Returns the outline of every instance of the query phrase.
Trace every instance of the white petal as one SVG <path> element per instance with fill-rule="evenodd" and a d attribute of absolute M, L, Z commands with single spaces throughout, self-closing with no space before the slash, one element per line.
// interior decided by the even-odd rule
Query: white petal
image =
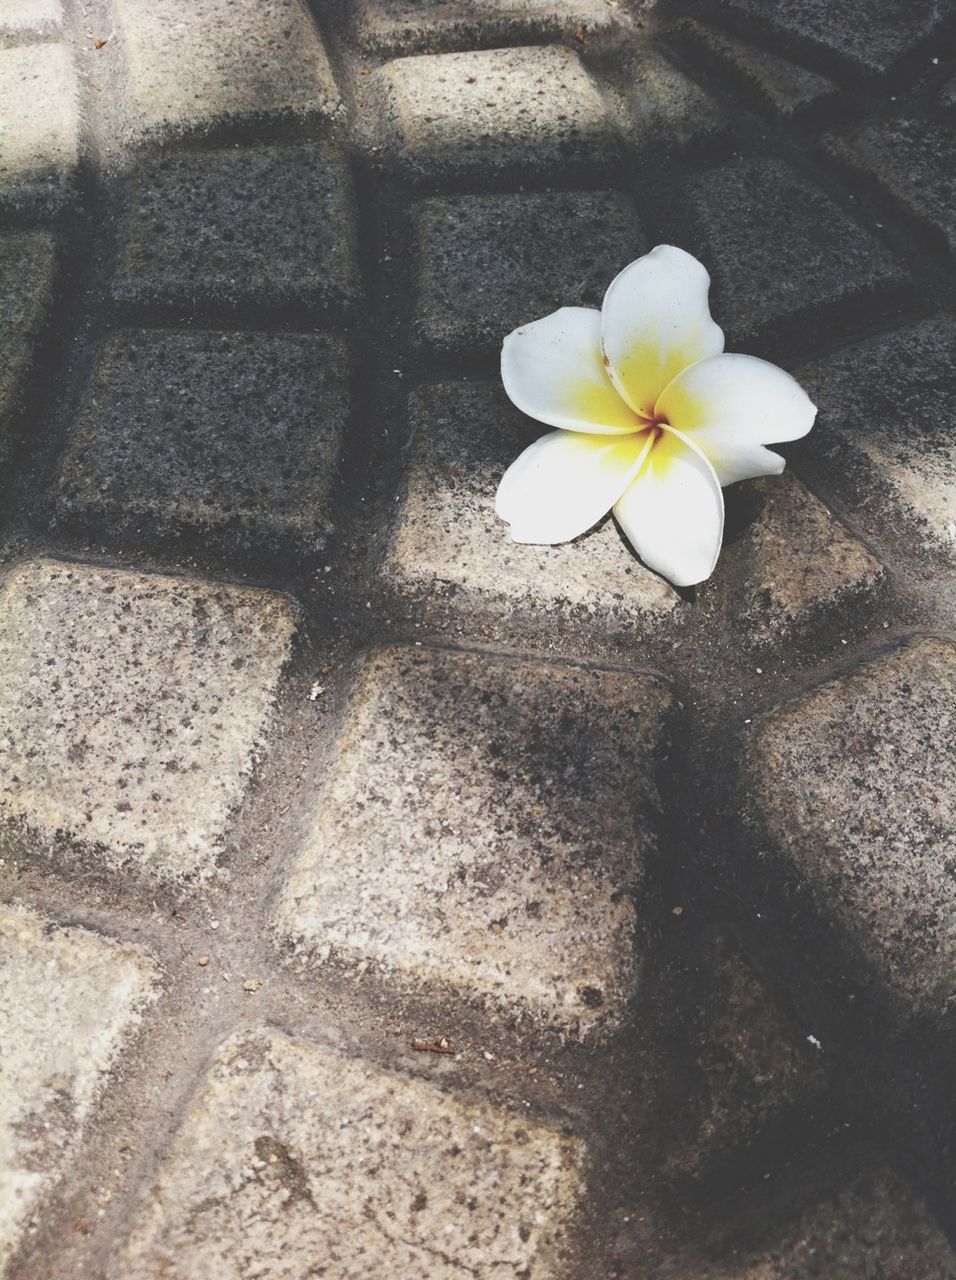
<path fill-rule="evenodd" d="M 612 384 L 604 367 L 601 343 L 601 314 L 597 310 L 579 307 L 565 307 L 544 318 L 517 329 L 504 339 L 501 360 L 501 375 L 508 396 L 519 409 L 543 423 L 568 430 L 606 434 L 631 433 L 647 425 L 627 406 Z"/>
<path fill-rule="evenodd" d="M 693 585 L 709 578 L 718 557 L 723 531 L 724 509 L 722 492 L 715 473 L 705 457 L 689 440 L 672 431 L 665 431 L 653 448 L 642 470 L 614 506 L 614 514 L 632 544 L 645 563 L 678 586 Z"/>
<path fill-rule="evenodd" d="M 785 464 L 780 456 L 764 448 L 764 444 L 801 438 L 811 429 L 817 410 L 795 379 L 773 364 L 747 355 L 725 354 L 704 360 L 683 371 L 664 389 L 655 409 L 672 426 L 693 440 L 707 456 L 723 485 L 761 474 L 780 474 Z"/>
<path fill-rule="evenodd" d="M 539 439 L 521 454 L 504 475 L 496 497 L 496 513 L 511 525 L 512 538 L 519 542 L 553 544 L 568 541 L 580 535 L 600 520 L 625 490 L 647 452 L 652 438 L 648 432 L 624 437 L 599 436 L 558 430 Z"/>
<path fill-rule="evenodd" d="M 686 252 L 673 246 L 661 245 L 623 270 L 609 285 L 602 307 L 602 344 L 612 382 L 631 407 L 646 417 L 652 418 L 655 404 L 666 385 L 686 366 L 723 351 L 724 335 L 710 317 L 708 302 L 710 278 L 702 264 Z"/>

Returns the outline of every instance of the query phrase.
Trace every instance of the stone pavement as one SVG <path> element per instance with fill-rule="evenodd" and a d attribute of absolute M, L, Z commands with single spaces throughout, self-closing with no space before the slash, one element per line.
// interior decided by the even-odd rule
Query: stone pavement
<path fill-rule="evenodd" d="M 956 1225 L 956 434 L 953 290 L 956 12 L 949 0 L 24 0 L 0 0 L 0 1174 L 0 1275 L 6 1280 L 289 1280 L 419 1276 L 599 1280 L 954 1280 Z M 508 405 L 495 369 L 502 334 L 565 303 L 595 305 L 616 270 L 660 241 L 679 243 L 706 261 L 728 346 L 769 357 L 799 375 L 821 412 L 783 477 L 729 490 L 726 546 L 712 581 L 680 593 L 642 567 L 609 521 L 571 546 L 516 546 L 491 509 L 501 471 L 540 430 Z"/>

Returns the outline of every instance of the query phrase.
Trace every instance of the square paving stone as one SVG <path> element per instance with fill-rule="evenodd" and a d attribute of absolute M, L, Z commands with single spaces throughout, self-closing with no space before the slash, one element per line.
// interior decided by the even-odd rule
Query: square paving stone
<path fill-rule="evenodd" d="M 514 543 L 507 525 L 494 512 L 494 497 L 502 475 L 522 450 L 545 431 L 513 407 L 498 384 L 449 382 L 425 387 L 412 396 L 410 411 L 414 433 L 407 490 L 399 510 L 384 569 L 384 583 L 398 604 L 412 602 L 439 617 L 449 598 L 456 608 L 500 618 L 505 626 L 516 630 L 521 619 L 531 615 L 547 615 L 551 624 L 595 622 L 610 634 L 633 634 L 636 625 L 647 626 L 671 616 L 680 600 L 671 586 L 641 565 L 611 519 L 575 542 L 552 547 Z"/>
<path fill-rule="evenodd" d="M 223 848 L 227 820 L 240 802 L 267 731 L 279 675 L 289 654 L 295 613 L 289 600 L 265 591 L 53 561 L 35 561 L 9 571 L 0 598 L 0 852 L 37 858 L 55 855 L 78 871 L 88 864 L 169 882 L 209 877 Z"/>
<path fill-rule="evenodd" d="M 846 620 L 865 603 L 872 603 L 886 583 L 886 568 L 851 534 L 790 474 L 748 482 L 746 500 L 753 504 L 752 522 L 744 535 L 724 552 L 718 574 L 739 575 L 733 608 L 743 626 L 742 634 L 761 644 L 781 641 L 796 632 L 807 634 L 834 614 Z"/>
<path fill-rule="evenodd" d="M 624 94 L 630 119 L 630 141 L 639 151 L 663 162 L 675 154 L 681 158 L 694 151 L 706 153 L 729 128 L 729 121 L 718 101 L 697 84 L 650 43 L 641 43 L 624 72 Z"/>
<path fill-rule="evenodd" d="M 840 353 L 804 367 L 798 376 L 821 409 L 818 445 L 825 483 L 834 487 L 876 536 L 894 528 L 913 545 L 921 545 L 946 557 L 956 557 L 956 380 L 951 357 L 956 346 L 956 321 L 940 316 L 861 342 Z"/>
<path fill-rule="evenodd" d="M 832 952 L 867 972 L 894 998 L 898 1012 L 944 1019 L 956 998 L 956 800 L 956 646 L 944 639 L 918 638 L 768 715 L 755 729 L 747 752 L 750 793 L 778 867 L 782 866 L 822 920 Z"/>
<path fill-rule="evenodd" d="M 603 49 L 615 37 L 621 36 L 625 28 L 620 8 L 609 0 L 424 0 L 358 0 L 355 30 L 362 45 L 374 52 L 390 56 L 433 49 L 462 48 L 577 39 L 588 46 L 597 41 Z"/>
<path fill-rule="evenodd" d="M 833 80 L 817 72 L 795 64 L 764 49 L 739 41 L 708 25 L 689 18 L 680 24 L 679 33 L 690 45 L 755 99 L 758 106 L 785 122 L 804 117 L 811 113 L 818 114 L 823 107 L 831 107 L 835 96 L 841 91 Z"/>
<path fill-rule="evenodd" d="M 754 335 L 798 332 L 810 324 L 832 323 L 842 317 L 872 319 L 874 302 L 897 297 L 909 277 L 887 250 L 808 179 L 777 158 L 755 156 L 691 178 L 684 187 L 683 206 L 698 242 L 687 246 L 706 263 L 715 279 L 711 310 L 733 341 L 748 340 Z"/>
<path fill-rule="evenodd" d="M 141 160 L 135 170 L 127 239 L 112 290 L 123 301 L 194 307 L 210 302 L 236 307 L 289 303 L 346 305 L 354 302 L 359 290 L 352 185 L 344 154 L 333 145 L 317 144 L 182 151 Z"/>
<path fill-rule="evenodd" d="M 113 1273 L 117 1280 L 149 1280 L 166 1274 L 179 1280 L 244 1280 L 283 1280 L 314 1275 L 330 1280 L 413 1277 L 445 1280 L 496 1275 L 545 1280 L 563 1273 L 567 1223 L 581 1195 L 581 1147 L 575 1140 L 484 1104 L 464 1104 L 438 1088 L 319 1050 L 266 1029 L 240 1032 L 221 1046 Z"/>
<path fill-rule="evenodd" d="M 859 176 L 872 179 L 906 212 L 933 230 L 951 253 L 956 254 L 956 130 L 919 119 L 911 118 L 865 124 L 844 137 L 829 138 L 827 151 Z"/>
<path fill-rule="evenodd" d="M 20 408 L 25 377 L 36 359 L 38 344 L 52 305 L 56 266 L 56 246 L 53 238 L 41 231 L 0 235 L 0 348 L 3 352 L 3 362 L 0 368 L 0 463 L 4 460 L 8 447 L 5 422 Z"/>
<path fill-rule="evenodd" d="M 590 173 L 604 165 L 615 155 L 615 141 L 600 94 L 575 53 L 562 47 L 514 48 L 397 59 L 375 74 L 384 87 L 387 124 L 392 134 L 391 149 L 399 165 L 412 176 L 493 178 L 516 173 Z"/>
<path fill-rule="evenodd" d="M 44 1205 L 54 1185 L 65 1175 L 111 1069 L 122 1069 L 122 1046 L 139 1021 L 142 1009 L 152 996 L 155 971 L 150 958 L 138 948 L 103 938 L 80 928 L 63 926 L 22 909 L 0 905 L 0 1041 L 3 1060 L 0 1087 L 0 1274 L 5 1274 L 29 1220 Z"/>
<path fill-rule="evenodd" d="M 342 108 L 329 63 L 314 24 L 302 0 L 191 0 L 187 3 L 156 4 L 154 0 L 117 0 L 117 9 L 126 45 L 129 67 L 130 131 L 134 138 L 165 138 L 190 133 L 204 133 L 226 124 L 255 121 L 309 121 L 334 116 Z"/>
<path fill-rule="evenodd" d="M 58 481 L 58 506 L 62 517 L 139 527 L 145 519 L 159 537 L 188 527 L 219 531 L 246 545 L 274 547 L 290 542 L 307 552 L 324 544 L 329 525 L 329 501 L 347 409 L 348 362 L 345 348 L 337 339 L 321 336 L 154 331 L 119 333 L 105 343 L 97 360 L 89 393 L 67 446 Z"/>
<path fill-rule="evenodd" d="M 416 328 L 427 346 L 440 352 L 498 349 L 509 330 L 571 304 L 600 307 L 606 287 L 620 270 L 650 247 L 641 231 L 634 206 L 628 198 L 613 192 L 550 193 L 468 196 L 423 201 L 416 213 L 418 251 Z"/>
<path fill-rule="evenodd" d="M 60 44 L 35 44 L 24 47 L 0 50 L 0 178 L 0 209 L 34 213 L 56 212 L 71 198 L 78 159 L 78 133 L 79 123 L 76 79 L 68 47 Z"/>
<path fill-rule="evenodd" d="M 889 72 L 930 37 L 942 24 L 949 9 L 946 0 L 845 0 L 835 7 L 830 0 L 720 0 L 721 7 L 745 31 L 756 25 L 830 64 L 870 76 Z"/>
<path fill-rule="evenodd" d="M 637 981 L 646 913 L 641 897 L 645 866 L 657 856 L 661 821 L 656 774 L 668 756 L 670 695 L 655 677 L 497 659 L 478 654 L 395 648 L 373 654 L 360 672 L 329 781 L 318 804 L 305 845 L 277 910 L 278 930 L 316 965 L 332 958 L 346 966 L 374 965 L 412 983 L 443 984 L 517 1017 L 528 1010 L 543 1023 L 577 1035 L 619 1023 Z"/>
<path fill-rule="evenodd" d="M 925 1207 L 898 1175 L 878 1164 L 873 1169 L 843 1182 L 807 1206 L 772 1244 L 738 1262 L 682 1276 L 681 1280 L 911 1280 L 956 1280 L 956 1259 L 942 1232 Z"/>

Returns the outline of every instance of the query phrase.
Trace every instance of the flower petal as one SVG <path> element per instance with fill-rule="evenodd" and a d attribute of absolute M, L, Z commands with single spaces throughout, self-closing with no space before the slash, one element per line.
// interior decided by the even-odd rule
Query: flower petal
<path fill-rule="evenodd" d="M 512 538 L 518 542 L 554 544 L 571 540 L 588 530 L 609 511 L 638 470 L 653 440 L 650 432 L 614 438 L 558 430 L 542 437 L 522 453 L 503 476 L 496 498 L 496 513 L 511 525 Z"/>
<path fill-rule="evenodd" d="M 702 264 L 682 249 L 662 244 L 620 272 L 607 289 L 602 308 L 602 342 L 611 380 L 628 404 L 641 415 L 652 419 L 656 400 L 670 381 L 688 365 L 723 351 L 723 333 L 710 316 L 708 304 L 710 277 Z"/>
<path fill-rule="evenodd" d="M 689 439 L 666 429 L 651 451 L 646 464 L 614 506 L 614 514 L 626 535 L 644 562 L 679 587 L 693 585 L 709 578 L 719 554 L 723 530 L 724 508 L 722 492 L 715 473 L 704 455 Z"/>
<path fill-rule="evenodd" d="M 813 425 L 817 410 L 799 384 L 787 372 L 759 358 L 736 354 L 723 354 L 701 361 L 677 375 L 661 394 L 655 411 L 676 429 L 690 438 L 708 457 L 722 486 L 760 474 L 779 474 L 785 466 L 783 458 L 763 447 L 767 443 L 792 440 L 804 436 Z"/>
<path fill-rule="evenodd" d="M 601 345 L 601 314 L 597 310 L 579 307 L 565 307 L 542 319 L 516 329 L 504 339 L 501 360 L 501 375 L 508 396 L 520 410 L 543 423 L 568 430 L 601 434 L 623 434 L 640 430 L 646 425 L 621 398 L 613 386 L 604 367 Z"/>

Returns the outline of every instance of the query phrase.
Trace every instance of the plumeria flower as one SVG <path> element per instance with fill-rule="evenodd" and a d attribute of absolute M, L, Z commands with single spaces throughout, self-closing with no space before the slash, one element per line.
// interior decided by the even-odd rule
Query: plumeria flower
<path fill-rule="evenodd" d="M 504 341 L 500 368 L 506 392 L 518 409 L 555 429 L 525 450 L 505 473 L 497 493 L 496 510 L 517 542 L 555 544 L 573 540 L 611 511 L 643 562 L 678 586 L 690 586 L 710 577 L 720 551 L 724 518 L 722 486 L 764 474 L 781 474 L 786 462 L 765 445 L 797 439 L 809 432 L 817 411 L 799 384 L 782 369 L 756 357 L 723 353 L 724 335 L 708 312 L 709 275 L 701 263 L 680 248 L 662 244 L 624 269 L 609 285 L 601 310 L 570 306 L 513 331 Z"/>

